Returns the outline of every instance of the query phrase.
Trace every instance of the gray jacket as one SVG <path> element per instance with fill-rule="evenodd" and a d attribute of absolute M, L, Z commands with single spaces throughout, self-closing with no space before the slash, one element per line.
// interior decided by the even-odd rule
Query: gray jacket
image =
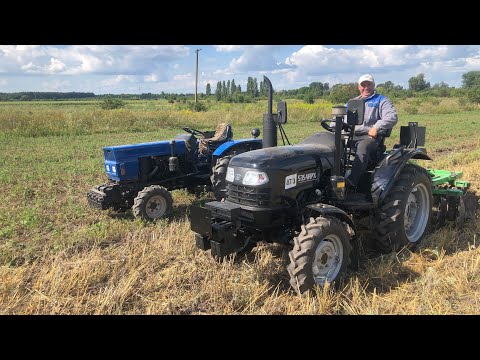
<path fill-rule="evenodd" d="M 398 121 L 397 113 L 390 99 L 383 95 L 374 92 L 373 95 L 365 99 L 365 108 L 364 121 L 362 125 L 357 125 L 355 128 L 355 134 L 358 135 L 367 134 L 372 127 L 378 128 L 377 129 L 380 134 L 385 133 L 387 129 L 392 129 Z M 360 95 L 354 99 L 361 99 Z"/>

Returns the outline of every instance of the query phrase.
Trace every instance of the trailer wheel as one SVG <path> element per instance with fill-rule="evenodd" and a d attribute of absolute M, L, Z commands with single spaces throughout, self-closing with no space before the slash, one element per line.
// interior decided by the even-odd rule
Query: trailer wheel
<path fill-rule="evenodd" d="M 217 159 L 215 166 L 213 168 L 211 177 L 210 177 L 212 185 L 212 190 L 217 201 L 220 201 L 226 197 L 226 178 L 227 168 L 229 163 L 232 156 L 225 156 Z"/>
<path fill-rule="evenodd" d="M 290 263 L 287 269 L 290 276 L 290 284 L 300 295 L 312 289 L 316 286 L 325 286 L 327 282 L 332 284 L 337 288 L 351 260 L 352 246 L 351 242 L 352 238 L 350 233 L 346 225 L 336 218 L 328 218 L 321 216 L 316 218 L 310 218 L 310 222 L 306 225 L 302 225 L 302 231 L 298 236 L 294 238 L 294 247 L 289 253 Z"/>
<path fill-rule="evenodd" d="M 170 214 L 173 209 L 173 200 L 169 191 L 164 187 L 157 185 L 151 185 L 140 191 L 134 201 L 132 209 L 135 217 L 148 221 L 152 221 L 161 218 Z"/>
<path fill-rule="evenodd" d="M 403 247 L 414 247 L 418 245 L 428 232 L 432 214 L 432 207 L 433 203 L 431 178 L 426 170 L 419 166 L 411 164 L 406 164 L 390 191 L 375 213 L 375 221 L 374 232 L 375 244 L 380 251 L 386 253 L 396 250 Z"/>

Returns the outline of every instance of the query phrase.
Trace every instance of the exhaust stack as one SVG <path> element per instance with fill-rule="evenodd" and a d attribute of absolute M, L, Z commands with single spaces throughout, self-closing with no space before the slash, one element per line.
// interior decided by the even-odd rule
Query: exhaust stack
<path fill-rule="evenodd" d="M 264 113 L 263 118 L 263 148 L 273 147 L 277 146 L 277 125 L 274 116 L 272 108 L 273 108 L 272 104 L 273 100 L 273 90 L 272 85 L 269 79 L 264 75 L 264 80 L 268 86 L 268 113 Z"/>

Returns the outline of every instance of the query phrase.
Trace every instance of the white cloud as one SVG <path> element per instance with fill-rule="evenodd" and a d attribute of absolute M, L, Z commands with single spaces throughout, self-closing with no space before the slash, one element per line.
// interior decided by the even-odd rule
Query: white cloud
<path fill-rule="evenodd" d="M 144 77 L 144 81 L 147 82 L 157 82 L 159 78 L 158 77 L 157 75 L 152 73 L 153 74 L 150 74 Z"/>
<path fill-rule="evenodd" d="M 441 72 L 458 72 L 461 63 L 475 63 L 475 57 L 461 58 L 467 56 L 478 56 L 478 46 L 468 46 L 436 45 L 432 46 L 422 45 L 375 45 L 331 48 L 320 45 L 310 45 L 303 47 L 286 58 L 285 63 L 292 66 L 293 70 L 286 75 L 287 81 L 314 78 L 318 81 L 328 82 L 331 84 L 353 82 L 361 73 L 374 73 L 378 83 L 389 80 L 405 83 L 411 77 L 421 72 L 433 79 L 437 79 L 441 76 Z M 391 73 L 401 74 L 407 79 L 390 79 Z"/>
<path fill-rule="evenodd" d="M 71 85 L 70 81 L 64 80 L 54 79 L 54 80 L 42 82 L 42 91 L 64 91 L 68 92 Z"/>
<path fill-rule="evenodd" d="M 186 73 L 188 74 L 178 74 L 173 76 L 173 80 L 176 81 L 180 81 L 189 80 L 193 79 L 193 77 L 191 73 Z"/>
<path fill-rule="evenodd" d="M 0 46 L 0 71 L 7 71 L 11 73 L 33 72 L 39 74 L 61 73 L 67 75 L 92 74 L 111 74 L 120 73 L 132 75 L 146 75 L 154 69 L 163 67 L 170 62 L 189 56 L 190 51 L 188 47 L 182 45 L 176 46 L 149 46 L 145 45 L 123 46 L 112 45 L 108 46 L 102 45 L 74 45 L 65 47 L 43 46 Z"/>
<path fill-rule="evenodd" d="M 480 68 L 480 56 L 476 56 L 478 57 L 474 57 L 465 59 L 465 63 L 467 71 L 468 70 L 477 70 L 477 72 Z"/>
<path fill-rule="evenodd" d="M 213 46 L 217 52 L 228 52 L 241 51 L 246 47 L 242 45 L 215 45 Z"/>
<path fill-rule="evenodd" d="M 66 67 L 66 65 L 58 59 L 52 58 L 50 60 L 50 64 L 48 67 L 48 69 L 50 73 L 56 73 L 64 71 Z"/>
<path fill-rule="evenodd" d="M 117 76 L 102 81 L 101 84 L 106 87 L 110 87 L 117 86 L 122 83 L 127 82 L 134 82 L 135 80 L 136 79 L 132 76 L 126 75 L 117 75 Z"/>

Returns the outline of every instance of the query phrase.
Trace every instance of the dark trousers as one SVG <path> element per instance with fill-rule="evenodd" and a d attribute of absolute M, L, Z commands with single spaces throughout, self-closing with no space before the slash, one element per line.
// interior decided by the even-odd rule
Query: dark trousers
<path fill-rule="evenodd" d="M 377 150 L 380 144 L 380 137 L 373 138 L 367 135 L 354 135 L 353 140 L 353 144 L 356 148 L 356 154 L 354 159 L 350 176 L 348 178 L 352 184 L 352 185 L 357 186 L 359 182 L 361 176 L 366 170 L 368 165 L 368 161 Z"/>

